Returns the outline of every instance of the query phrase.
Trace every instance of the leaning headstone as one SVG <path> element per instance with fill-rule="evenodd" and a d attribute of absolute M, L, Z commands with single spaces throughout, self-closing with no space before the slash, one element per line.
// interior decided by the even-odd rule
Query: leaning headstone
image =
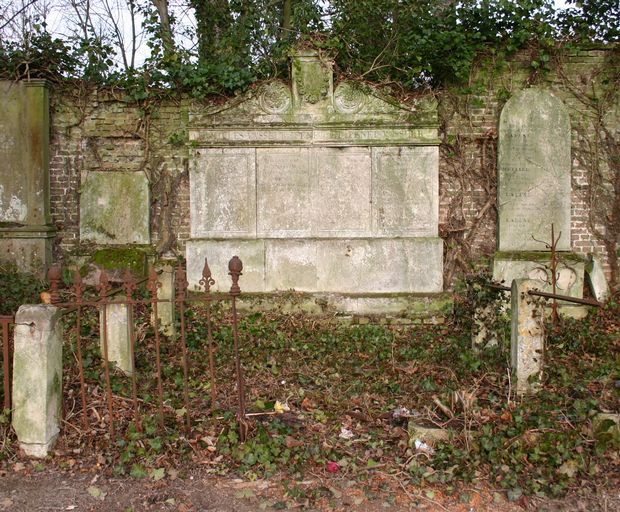
<path fill-rule="evenodd" d="M 548 91 L 532 88 L 520 92 L 506 103 L 500 117 L 498 155 L 499 251 L 545 251 L 545 246 L 538 241 L 550 241 L 550 227 L 554 224 L 556 236 L 561 233 L 557 250 L 569 252 L 571 236 L 570 227 L 571 205 L 571 130 L 568 112 L 563 103 Z"/>
<path fill-rule="evenodd" d="M 131 331 L 133 327 L 133 308 L 128 304 L 123 302 L 124 298 L 117 297 L 116 302 L 112 302 L 107 304 L 100 309 L 100 346 L 102 357 L 105 353 L 104 346 L 104 335 L 105 337 L 107 346 L 108 362 L 112 363 L 126 375 L 131 375 L 133 372 L 133 362 L 131 346 Z"/>
<path fill-rule="evenodd" d="M 28 457 L 45 458 L 58 437 L 62 396 L 62 343 L 61 310 L 52 305 L 22 305 L 17 312 L 15 318 L 13 369 L 13 408 L 12 424 L 15 431 L 21 448 Z"/>
<path fill-rule="evenodd" d="M 601 302 L 606 301 L 609 295 L 609 285 L 608 285 L 603 267 L 600 257 L 592 255 L 587 267 L 587 273 L 592 291 L 596 299 Z"/>
<path fill-rule="evenodd" d="M 539 387 L 543 369 L 544 359 L 544 307 L 540 300 L 528 294 L 530 290 L 538 289 L 534 281 L 528 280 L 513 280 L 511 290 L 511 365 L 516 381 L 516 395 L 522 395 L 536 392 Z"/>

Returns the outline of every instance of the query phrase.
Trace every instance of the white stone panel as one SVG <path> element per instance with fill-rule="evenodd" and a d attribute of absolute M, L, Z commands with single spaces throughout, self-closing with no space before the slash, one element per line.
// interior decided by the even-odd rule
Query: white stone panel
<path fill-rule="evenodd" d="M 442 271 L 443 251 L 442 240 L 438 238 L 419 238 L 415 239 L 332 239 L 296 240 L 267 240 L 265 260 L 266 291 L 294 289 L 298 291 L 348 293 L 434 293 L 442 291 L 443 282 Z"/>
<path fill-rule="evenodd" d="M 211 290 L 227 292 L 230 290 L 231 280 L 228 274 L 228 264 L 231 258 L 236 255 L 241 259 L 244 267 L 239 282 L 242 292 L 264 292 L 265 270 L 264 258 L 265 252 L 265 242 L 261 240 L 189 240 L 186 245 L 187 275 L 190 290 L 205 290 L 199 286 L 206 256 L 215 282 Z"/>
<path fill-rule="evenodd" d="M 235 149 L 197 149 L 190 171 L 190 228 L 192 237 L 207 237 L 230 238 L 254 236 L 256 232 L 256 194 L 255 149 L 233 148 Z"/>
<path fill-rule="evenodd" d="M 434 147 L 373 148 L 372 202 L 373 206 L 372 220 L 373 224 L 373 236 L 438 236 L 438 147 Z"/>
<path fill-rule="evenodd" d="M 315 154 L 317 180 L 315 189 L 313 213 L 314 226 L 313 233 L 317 236 L 341 237 L 370 236 L 371 222 L 371 157 L 369 148 L 344 148 L 316 148 Z"/>
<path fill-rule="evenodd" d="M 316 181 L 311 163 L 312 150 L 308 148 L 271 148 L 269 149 L 257 149 L 257 236 L 272 237 L 301 237 L 310 235 L 312 220 L 312 194 Z"/>

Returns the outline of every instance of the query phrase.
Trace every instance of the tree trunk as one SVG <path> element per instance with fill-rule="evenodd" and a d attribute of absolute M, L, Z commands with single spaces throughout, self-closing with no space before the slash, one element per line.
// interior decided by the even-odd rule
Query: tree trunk
<path fill-rule="evenodd" d="M 151 0 L 157 10 L 160 20 L 160 37 L 161 37 L 164 50 L 164 57 L 167 58 L 175 53 L 175 47 L 170 21 L 168 5 L 168 0 Z"/>

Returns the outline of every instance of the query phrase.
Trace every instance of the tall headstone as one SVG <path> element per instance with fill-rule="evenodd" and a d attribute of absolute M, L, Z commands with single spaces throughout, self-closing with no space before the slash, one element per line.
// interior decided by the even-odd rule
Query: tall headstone
<path fill-rule="evenodd" d="M 47 83 L 41 80 L 19 82 L 0 82 L 0 259 L 16 263 L 21 270 L 34 272 L 44 276 L 51 261 L 52 243 L 55 233 L 50 217 L 49 184 L 49 97 Z"/>
<path fill-rule="evenodd" d="M 559 262 L 556 275 L 556 293 L 564 295 L 582 297 L 585 260 L 571 252 L 571 129 L 568 111 L 562 102 L 548 91 L 536 88 L 531 88 L 519 92 L 506 103 L 500 117 L 498 151 L 498 204 L 499 216 L 498 251 L 494 259 L 493 279 L 510 283 L 514 279 L 533 279 L 545 292 L 552 289 L 550 244 L 553 225 Z"/>
<path fill-rule="evenodd" d="M 571 132 L 569 116 L 567 110 L 561 101 L 548 92 L 537 89 L 526 89 L 509 100 L 502 111 L 500 119 L 498 157 L 499 251 L 538 251 L 546 249 L 539 241 L 549 241 L 552 223 L 555 228 L 555 234 L 561 234 L 557 250 L 570 251 L 571 179 Z"/>

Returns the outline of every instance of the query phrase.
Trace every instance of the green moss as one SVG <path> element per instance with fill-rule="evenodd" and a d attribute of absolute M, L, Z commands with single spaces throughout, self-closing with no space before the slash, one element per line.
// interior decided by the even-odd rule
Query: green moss
<path fill-rule="evenodd" d="M 58 373 L 55 373 L 52 382 L 52 387 L 51 392 L 52 396 L 56 396 L 61 397 L 61 381 L 60 377 Z"/>
<path fill-rule="evenodd" d="M 147 262 L 146 253 L 142 250 L 135 248 L 110 248 L 98 250 L 94 253 L 91 260 L 95 264 L 106 269 L 119 269 L 129 268 L 135 276 L 141 276 L 146 275 Z"/>
<path fill-rule="evenodd" d="M 543 251 L 538 252 L 534 251 L 516 251 L 514 252 L 497 252 L 495 255 L 495 260 L 520 261 L 550 261 L 551 257 L 551 252 Z M 559 261 L 568 262 L 573 262 L 577 263 L 586 261 L 584 257 L 575 253 L 569 252 L 558 252 L 557 255 Z"/>

